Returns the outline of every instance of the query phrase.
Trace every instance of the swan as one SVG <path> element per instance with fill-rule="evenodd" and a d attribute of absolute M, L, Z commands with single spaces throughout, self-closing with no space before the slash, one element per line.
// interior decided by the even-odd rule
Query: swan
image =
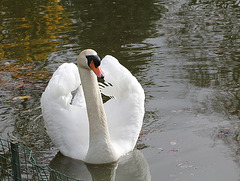
<path fill-rule="evenodd" d="M 91 49 L 86 49 L 79 54 L 77 60 L 77 66 L 73 63 L 63 63 L 54 73 L 41 97 L 41 105 L 42 113 L 46 130 L 53 143 L 60 151 L 65 156 L 92 164 L 100 164 L 116 162 L 122 156 L 133 150 L 137 141 L 142 125 L 144 113 L 144 102 L 145 96 L 143 88 L 134 76 L 125 67 L 121 65 L 117 59 L 112 56 L 108 55 L 101 60 L 95 51 Z M 103 104 L 101 93 L 111 98 Z M 97 77 L 104 78 L 104 83 L 98 83 Z M 75 96 L 72 95 L 75 90 Z"/>

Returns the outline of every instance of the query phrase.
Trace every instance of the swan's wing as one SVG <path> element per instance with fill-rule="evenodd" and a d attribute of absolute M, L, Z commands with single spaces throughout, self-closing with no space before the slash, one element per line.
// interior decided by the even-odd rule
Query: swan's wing
<path fill-rule="evenodd" d="M 76 93 L 72 101 L 72 105 L 76 105 L 82 108 L 85 108 L 86 110 L 86 105 L 83 89 L 81 85 L 78 87 L 78 88 Z"/>
<path fill-rule="evenodd" d="M 115 149 L 119 154 L 124 154 L 130 151 L 134 148 L 138 138 L 141 129 L 144 113 L 144 100 L 145 98 L 144 91 L 140 84 L 134 76 L 123 66 L 113 57 L 108 55 L 102 59 L 101 67 L 105 75 L 105 80 L 108 85 L 100 85 L 102 93 L 106 95 L 114 98 L 107 101 L 104 105 L 108 121 L 109 126 L 109 130 L 112 142 Z"/>
<path fill-rule="evenodd" d="M 64 155 L 77 159 L 84 160 L 87 152 L 88 146 L 88 134 L 88 123 L 87 114 L 86 110 L 84 97 L 82 93 L 82 89 L 80 85 L 80 78 L 77 66 L 72 63 L 64 63 L 55 71 L 44 92 L 41 98 L 41 105 L 44 121 L 48 134 L 53 142 L 60 150 Z M 78 90 L 72 102 L 72 92 L 78 88 Z"/>

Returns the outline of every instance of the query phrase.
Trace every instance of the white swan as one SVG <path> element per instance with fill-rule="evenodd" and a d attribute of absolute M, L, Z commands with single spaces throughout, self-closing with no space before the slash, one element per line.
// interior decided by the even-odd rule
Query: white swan
<path fill-rule="evenodd" d="M 41 106 L 46 129 L 52 141 L 59 149 L 63 155 L 89 163 L 99 164 L 106 163 L 115 162 L 123 155 L 133 150 L 137 141 L 141 129 L 144 112 L 144 101 L 145 97 L 144 92 L 141 86 L 134 76 L 113 57 L 108 55 L 104 57 L 101 61 L 97 54 L 94 50 L 88 49 L 80 53 L 77 60 L 78 67 L 72 63 L 64 63 L 55 71 L 44 92 L 41 98 Z M 100 90 L 104 94 L 112 98 L 103 104 Z M 97 76 L 104 78 L 105 84 L 98 85 Z M 72 99 L 72 92 L 77 89 L 76 95 Z"/>

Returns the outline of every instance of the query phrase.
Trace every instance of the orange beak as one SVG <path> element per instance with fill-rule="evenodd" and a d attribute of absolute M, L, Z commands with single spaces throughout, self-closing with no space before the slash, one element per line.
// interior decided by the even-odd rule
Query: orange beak
<path fill-rule="evenodd" d="M 104 74 L 100 67 L 99 66 L 96 68 L 93 61 L 91 61 L 90 66 L 90 67 L 96 75 L 96 76 L 100 78 L 104 78 Z"/>

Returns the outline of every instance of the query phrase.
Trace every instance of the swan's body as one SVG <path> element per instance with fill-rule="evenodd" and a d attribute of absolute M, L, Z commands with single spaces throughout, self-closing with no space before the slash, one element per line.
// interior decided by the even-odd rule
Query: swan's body
<path fill-rule="evenodd" d="M 107 56 L 101 60 L 101 68 L 103 72 L 95 73 L 102 77 L 104 72 L 105 76 L 106 85 L 100 85 L 101 92 L 106 95 L 113 98 L 103 104 L 97 80 L 97 77 L 89 67 L 90 62 L 87 62 L 92 58 L 98 57 L 95 51 L 89 49 L 80 53 L 78 57 L 78 67 L 72 63 L 65 63 L 58 68 L 53 75 L 41 99 L 41 106 L 48 134 L 53 142 L 64 155 L 72 158 L 82 160 L 86 162 L 99 164 L 117 161 L 121 156 L 133 150 L 137 141 L 142 124 L 144 113 L 144 92 L 141 86 L 138 82 L 135 77 L 112 56 Z M 95 66 L 91 65 L 92 69 L 99 68 L 100 63 L 93 62 Z M 77 93 L 72 100 L 72 91 L 77 89 Z"/>

